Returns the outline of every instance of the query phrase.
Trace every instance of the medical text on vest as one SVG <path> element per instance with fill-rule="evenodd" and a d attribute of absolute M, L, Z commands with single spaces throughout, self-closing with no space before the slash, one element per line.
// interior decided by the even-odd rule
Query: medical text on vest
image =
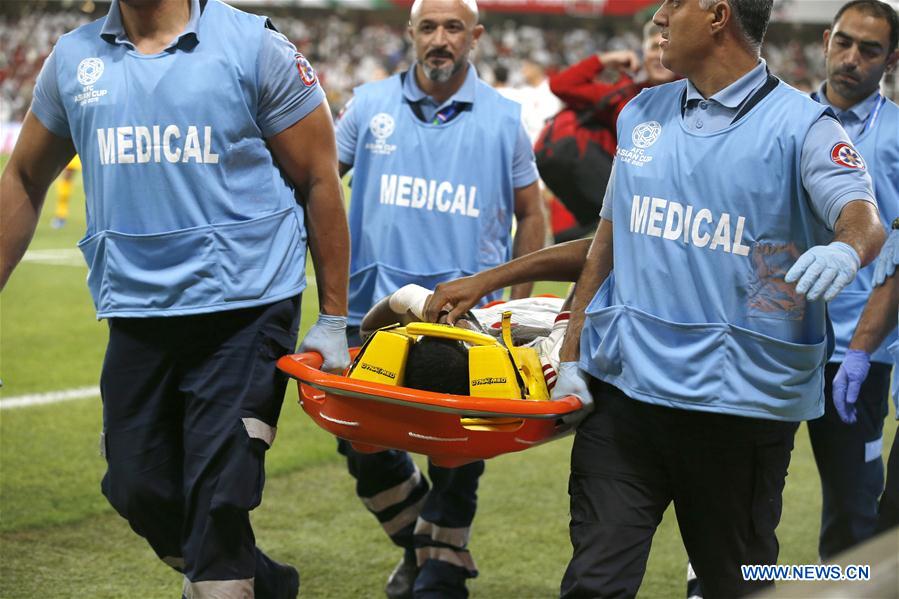
<path fill-rule="evenodd" d="M 212 151 L 212 127 L 208 126 L 203 127 L 203 135 L 201 144 L 199 127 L 192 125 L 188 126 L 185 135 L 177 125 L 130 126 L 97 129 L 100 161 L 102 165 L 117 164 L 140 164 L 153 162 L 186 163 L 191 161 L 206 164 L 217 164 L 220 156 Z"/>
<path fill-rule="evenodd" d="M 418 209 L 463 215 L 474 218 L 479 217 L 479 209 L 476 205 L 476 194 L 477 190 L 476 186 L 456 185 L 446 181 L 438 181 L 408 176 L 389 175 L 385 174 L 381 176 L 380 193 L 380 203 L 414 209 Z"/>
<path fill-rule="evenodd" d="M 717 250 L 742 256 L 748 256 L 750 248 L 742 243 L 746 217 L 738 216 L 735 222 L 729 213 L 724 212 L 716 217 L 708 208 L 697 209 L 690 205 L 655 197 L 633 195 L 630 224 L 630 232 L 656 237 L 712 250 Z"/>

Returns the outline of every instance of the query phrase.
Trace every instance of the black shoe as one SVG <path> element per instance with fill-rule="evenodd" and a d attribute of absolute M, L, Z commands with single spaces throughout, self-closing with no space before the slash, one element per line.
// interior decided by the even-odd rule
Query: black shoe
<path fill-rule="evenodd" d="M 298 570 L 289 564 L 283 564 L 273 560 L 257 549 L 256 558 L 256 569 L 254 585 L 255 597 L 259 599 L 296 599 L 299 593 L 300 577 Z"/>
<path fill-rule="evenodd" d="M 414 551 L 407 550 L 402 558 L 388 578 L 385 590 L 388 599 L 411 599 L 413 596 L 413 588 L 418 572 L 418 568 Z"/>

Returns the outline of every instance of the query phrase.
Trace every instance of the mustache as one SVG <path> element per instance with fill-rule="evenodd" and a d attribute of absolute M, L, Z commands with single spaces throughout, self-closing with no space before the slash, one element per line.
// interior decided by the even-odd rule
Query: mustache
<path fill-rule="evenodd" d="M 852 69 L 840 68 L 835 71 L 833 75 L 841 75 L 846 76 L 854 80 L 858 80 L 859 78 L 856 69 Z"/>
<path fill-rule="evenodd" d="M 434 50 L 427 53 L 425 58 L 444 58 L 453 59 L 454 57 L 450 52 L 443 50 Z"/>

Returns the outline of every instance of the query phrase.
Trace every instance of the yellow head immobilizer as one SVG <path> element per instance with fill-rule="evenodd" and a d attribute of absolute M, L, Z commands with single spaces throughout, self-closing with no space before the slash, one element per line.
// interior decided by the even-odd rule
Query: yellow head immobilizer
<path fill-rule="evenodd" d="M 413 323 L 403 327 L 393 325 L 377 330 L 363 346 L 349 372 L 349 378 L 397 386 L 403 386 L 406 362 L 411 345 L 421 337 L 436 337 L 461 341 L 469 345 L 469 396 L 508 399 L 549 400 L 549 396 L 539 358 L 534 348 L 514 347 L 511 334 L 511 312 L 505 312 L 502 321 L 502 335 L 505 346 L 490 335 L 447 325 L 427 323 Z"/>

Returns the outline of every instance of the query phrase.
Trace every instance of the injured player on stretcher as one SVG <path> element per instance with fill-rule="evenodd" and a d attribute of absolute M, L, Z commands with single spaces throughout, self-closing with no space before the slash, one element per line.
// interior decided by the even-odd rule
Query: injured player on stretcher
<path fill-rule="evenodd" d="M 361 323 L 361 335 L 366 339 L 379 329 L 392 324 L 434 321 L 490 335 L 501 342 L 503 313 L 511 312 L 511 333 L 514 346 L 532 348 L 536 351 L 548 392 L 552 392 L 559 364 L 559 350 L 568 324 L 570 299 L 551 297 L 534 297 L 499 303 L 482 308 L 471 308 L 485 295 L 495 290 L 525 280 L 550 280 L 575 281 L 589 246 L 586 239 L 545 249 L 490 270 L 439 286 L 437 292 L 415 285 L 404 286 L 372 307 Z M 468 348 L 463 340 L 424 336 L 411 347 L 405 365 L 404 387 L 469 396 L 470 386 Z M 452 303 L 445 304 L 446 310 L 428 310 L 429 305 L 443 298 L 452 298 Z"/>

